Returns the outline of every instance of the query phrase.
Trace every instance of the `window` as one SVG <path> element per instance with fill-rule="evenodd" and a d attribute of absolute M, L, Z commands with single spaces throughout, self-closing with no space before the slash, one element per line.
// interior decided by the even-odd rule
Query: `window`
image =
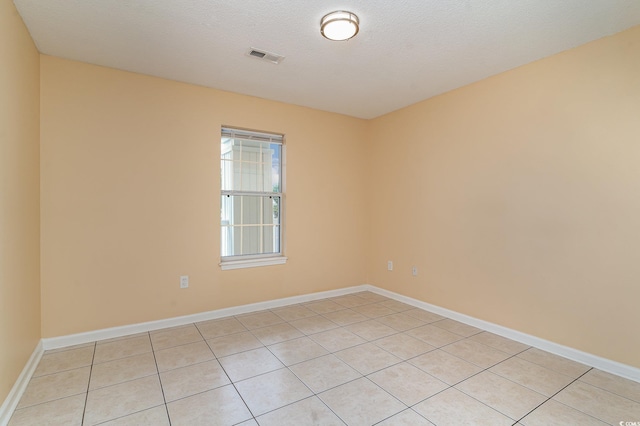
<path fill-rule="evenodd" d="M 282 239 L 283 175 L 283 136 L 223 127 L 221 134 L 221 263 L 222 269 L 232 269 L 285 263 L 286 259 L 283 255 Z"/>

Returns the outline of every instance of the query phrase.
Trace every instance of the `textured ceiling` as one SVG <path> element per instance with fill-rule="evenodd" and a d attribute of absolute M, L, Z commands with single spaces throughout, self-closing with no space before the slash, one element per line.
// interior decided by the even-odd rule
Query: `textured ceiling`
<path fill-rule="evenodd" d="M 640 24 L 640 0 L 263 0 L 14 0 L 40 52 L 45 54 L 326 110 L 363 118 L 372 118 L 481 79 Z M 354 39 L 344 42 L 330 42 L 319 34 L 319 20 L 328 12 L 341 9 L 352 11 L 360 17 L 361 31 Z M 285 55 L 285 61 L 277 65 L 246 56 L 249 47 Z"/>

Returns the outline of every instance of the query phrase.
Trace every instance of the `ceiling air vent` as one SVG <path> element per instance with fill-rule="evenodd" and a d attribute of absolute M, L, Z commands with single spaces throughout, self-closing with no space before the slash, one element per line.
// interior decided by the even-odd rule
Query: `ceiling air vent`
<path fill-rule="evenodd" d="M 276 64 L 278 64 L 284 60 L 284 56 L 269 52 L 253 48 L 250 48 L 247 52 L 247 56 L 253 57 L 259 59 Z"/>

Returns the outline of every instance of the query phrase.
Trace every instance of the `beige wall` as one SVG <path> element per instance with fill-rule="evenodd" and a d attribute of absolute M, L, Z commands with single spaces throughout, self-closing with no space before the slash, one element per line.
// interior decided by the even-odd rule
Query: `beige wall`
<path fill-rule="evenodd" d="M 640 367 L 638 328 L 640 284 L 640 27 L 621 33 L 508 72 L 373 120 L 369 129 L 371 142 L 370 194 L 375 203 L 371 210 L 372 232 L 369 281 L 387 289 L 617 361 Z M 386 271 L 386 260 L 395 261 L 395 271 Z M 410 266 L 419 266 L 419 276 L 411 277 Z"/>
<path fill-rule="evenodd" d="M 238 305 L 362 284 L 365 280 L 366 193 L 366 165 L 364 161 L 366 121 L 300 107 L 49 57 L 41 56 L 42 149 L 42 325 L 44 338 L 194 313 Z M 285 134 L 287 147 L 286 216 L 286 265 L 221 272 L 218 265 L 220 249 L 220 212 L 219 189 L 220 128 L 222 124 Z M 179 289 L 179 275 L 190 275 L 190 289 Z"/>
<path fill-rule="evenodd" d="M 22 21 L 10 0 L 0 0 L 0 327 L 0 402 L 4 400 L 40 339 L 39 204 L 39 55 Z"/>

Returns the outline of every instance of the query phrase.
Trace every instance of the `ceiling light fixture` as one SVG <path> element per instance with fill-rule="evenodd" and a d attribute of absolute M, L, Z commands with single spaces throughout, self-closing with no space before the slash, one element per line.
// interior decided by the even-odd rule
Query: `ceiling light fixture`
<path fill-rule="evenodd" d="M 359 29 L 359 18 L 354 14 L 347 11 L 335 11 L 324 16 L 321 20 L 321 33 L 326 39 L 337 41 L 342 41 L 350 39 L 358 33 Z"/>

